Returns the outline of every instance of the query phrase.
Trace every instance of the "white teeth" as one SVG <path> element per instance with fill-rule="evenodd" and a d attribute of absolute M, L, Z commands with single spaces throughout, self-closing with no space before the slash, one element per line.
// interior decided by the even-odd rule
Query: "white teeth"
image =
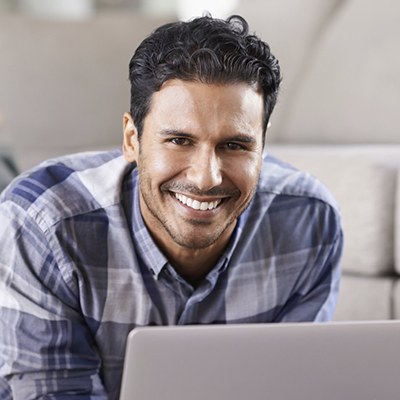
<path fill-rule="evenodd" d="M 195 200 L 194 200 L 191 206 L 193 208 L 197 210 L 201 209 L 200 208 L 201 203 L 199 201 Z"/>
<path fill-rule="evenodd" d="M 217 200 L 213 202 L 201 202 L 197 200 L 194 200 L 181 194 L 177 193 L 175 193 L 175 197 L 182 203 L 196 210 L 200 210 L 202 211 L 215 209 L 221 202 L 221 200 Z"/>
<path fill-rule="evenodd" d="M 202 202 L 200 205 L 200 210 L 205 211 L 203 210 L 208 210 L 209 205 L 210 204 L 206 202 Z"/>

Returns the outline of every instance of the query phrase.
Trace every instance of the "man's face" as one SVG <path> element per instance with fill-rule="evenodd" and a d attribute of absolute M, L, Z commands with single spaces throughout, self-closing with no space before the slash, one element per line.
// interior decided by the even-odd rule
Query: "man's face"
<path fill-rule="evenodd" d="M 244 83 L 221 85 L 211 85 L 198 82 L 187 82 L 175 79 L 166 82 L 161 89 L 153 94 L 150 110 L 144 121 L 142 135 L 139 142 L 136 130 L 129 114 L 124 115 L 124 153 L 127 160 L 137 162 L 139 174 L 140 206 L 145 223 L 158 244 L 165 248 L 175 246 L 191 249 L 204 249 L 212 245 L 228 241 L 238 217 L 250 202 L 257 185 L 262 159 L 262 126 L 263 104 L 262 96 L 252 87 Z"/>

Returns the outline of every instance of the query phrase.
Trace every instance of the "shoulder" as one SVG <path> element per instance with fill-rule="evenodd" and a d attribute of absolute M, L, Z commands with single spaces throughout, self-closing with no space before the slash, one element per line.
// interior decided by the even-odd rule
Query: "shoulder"
<path fill-rule="evenodd" d="M 34 219 L 38 219 L 46 226 L 50 226 L 63 219 L 77 215 L 94 211 L 120 201 L 122 180 L 131 166 L 123 159 L 119 150 L 104 152 L 93 152 L 79 153 L 49 160 L 17 177 L 6 189 L 0 197 L 0 205 L 11 204 L 25 212 Z"/>
<path fill-rule="evenodd" d="M 248 211 L 246 221 L 251 224 L 261 220 L 265 221 L 264 228 L 258 225 L 258 229 L 268 229 L 269 234 L 273 234 L 274 238 L 281 237 L 283 241 L 291 240 L 300 243 L 311 241 L 316 243 L 325 242 L 331 242 L 341 238 L 342 232 L 339 209 L 334 198 L 326 187 L 314 177 L 308 173 L 301 171 L 286 163 L 272 156 L 268 155 L 264 160 L 256 193 L 251 206 Z"/>
<path fill-rule="evenodd" d="M 322 183 L 309 173 L 299 170 L 291 165 L 271 155 L 267 155 L 264 159 L 259 181 L 258 190 L 259 193 L 266 193 L 273 194 L 279 197 L 286 196 L 290 196 L 323 202 L 337 211 L 338 207 L 335 199 L 326 187 Z"/>

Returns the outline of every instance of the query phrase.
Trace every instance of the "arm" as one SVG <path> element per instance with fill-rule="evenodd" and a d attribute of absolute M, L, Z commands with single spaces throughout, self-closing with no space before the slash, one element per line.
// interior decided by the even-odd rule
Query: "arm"
<path fill-rule="evenodd" d="M 341 273 L 340 262 L 343 246 L 343 237 L 339 217 L 336 210 L 326 206 L 325 212 L 320 214 L 317 218 L 313 220 L 311 231 L 314 237 L 318 237 L 318 244 L 308 249 L 307 262 L 288 300 L 280 312 L 276 322 L 298 322 L 305 321 L 324 322 L 332 319 L 336 305 L 338 296 Z"/>
<path fill-rule="evenodd" d="M 80 311 L 79 296 L 72 288 L 72 277 L 62 272 L 51 245 L 45 235 L 45 230 L 20 207 L 11 202 L 0 204 L 0 398 L 12 398 L 6 393 L 11 390 L 13 399 L 29 400 L 34 398 L 59 399 L 107 399 L 99 374 L 101 361 L 96 349 L 93 337 Z"/>

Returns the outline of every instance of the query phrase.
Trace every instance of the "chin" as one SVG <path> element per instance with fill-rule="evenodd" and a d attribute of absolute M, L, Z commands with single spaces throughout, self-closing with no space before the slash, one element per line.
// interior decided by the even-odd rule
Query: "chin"
<path fill-rule="evenodd" d="M 201 239 L 199 239 L 199 236 L 193 237 L 195 238 L 182 237 L 174 235 L 175 236 L 171 236 L 172 240 L 178 245 L 187 249 L 196 250 L 200 250 L 205 249 L 210 246 L 214 244 L 217 240 L 217 238 Z"/>

